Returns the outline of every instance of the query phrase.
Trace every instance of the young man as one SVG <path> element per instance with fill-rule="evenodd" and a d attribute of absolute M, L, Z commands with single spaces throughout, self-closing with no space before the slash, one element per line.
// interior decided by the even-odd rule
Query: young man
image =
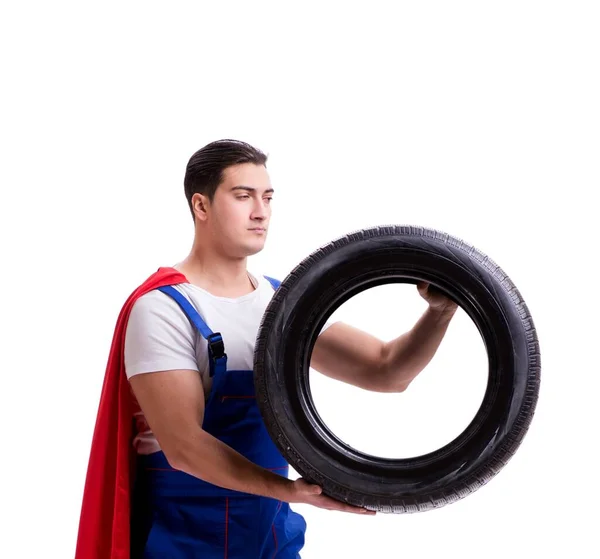
<path fill-rule="evenodd" d="M 102 395 L 86 483 L 76 559 L 163 557 L 242 558 L 297 558 L 303 545 L 306 526 L 303 517 L 292 511 L 289 504 L 304 503 L 331 510 L 372 514 L 322 495 L 319 487 L 287 477 L 287 465 L 267 434 L 253 395 L 252 373 L 254 345 L 262 315 L 277 285 L 267 277 L 247 271 L 247 257 L 263 250 L 269 227 L 273 189 L 266 168 L 266 156 L 250 145 L 228 139 L 209 144 L 191 156 L 184 179 L 185 192 L 196 229 L 190 254 L 176 266 L 159 269 L 131 295 L 119 316 Z M 372 391 L 403 392 L 435 354 L 457 305 L 420 283 L 418 291 L 429 303 L 428 308 L 411 330 L 388 344 L 340 321 L 323 327 L 313 350 L 311 368 L 333 378 Z M 129 469 L 129 450 L 134 448 L 135 468 Z"/>

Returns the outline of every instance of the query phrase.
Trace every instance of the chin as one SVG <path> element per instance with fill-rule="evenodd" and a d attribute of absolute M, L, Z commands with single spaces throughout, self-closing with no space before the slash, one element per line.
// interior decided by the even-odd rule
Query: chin
<path fill-rule="evenodd" d="M 248 256 L 251 256 L 260 253 L 264 248 L 264 244 L 258 247 L 249 247 L 247 253 L 248 251 Z"/>
<path fill-rule="evenodd" d="M 242 257 L 247 257 L 252 256 L 262 251 L 265 243 L 254 243 L 238 247 L 237 253 Z"/>

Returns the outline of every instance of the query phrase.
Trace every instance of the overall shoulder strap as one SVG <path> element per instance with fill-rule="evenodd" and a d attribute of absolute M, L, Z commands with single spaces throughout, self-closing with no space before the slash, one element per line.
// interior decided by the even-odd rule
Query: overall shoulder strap
<path fill-rule="evenodd" d="M 270 282 L 274 290 L 275 290 L 280 286 L 281 282 L 281 281 L 271 277 L 265 275 L 264 277 Z"/>
<path fill-rule="evenodd" d="M 183 294 L 182 294 L 172 286 L 164 286 L 158 288 L 158 290 L 173 298 L 179 305 L 188 318 L 203 337 L 207 340 L 208 344 L 210 372 L 211 377 L 218 372 L 225 372 L 227 365 L 227 356 L 224 349 L 224 343 L 220 332 L 213 333 L 204 320 Z"/>

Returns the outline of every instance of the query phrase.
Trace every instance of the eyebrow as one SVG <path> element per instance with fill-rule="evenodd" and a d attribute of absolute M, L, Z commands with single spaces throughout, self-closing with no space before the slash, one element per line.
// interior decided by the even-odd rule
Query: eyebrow
<path fill-rule="evenodd" d="M 232 187 L 231 191 L 241 190 L 249 192 L 255 192 L 257 188 L 253 187 L 241 185 Z M 272 187 L 266 190 L 265 189 L 265 193 L 273 193 L 274 189 Z"/>

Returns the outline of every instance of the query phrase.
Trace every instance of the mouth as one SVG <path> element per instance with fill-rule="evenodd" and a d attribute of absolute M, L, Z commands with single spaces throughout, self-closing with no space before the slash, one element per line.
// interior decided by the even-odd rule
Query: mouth
<path fill-rule="evenodd" d="M 265 228 L 257 227 L 255 228 L 251 228 L 248 230 L 260 233 L 264 233 L 266 230 Z"/>

